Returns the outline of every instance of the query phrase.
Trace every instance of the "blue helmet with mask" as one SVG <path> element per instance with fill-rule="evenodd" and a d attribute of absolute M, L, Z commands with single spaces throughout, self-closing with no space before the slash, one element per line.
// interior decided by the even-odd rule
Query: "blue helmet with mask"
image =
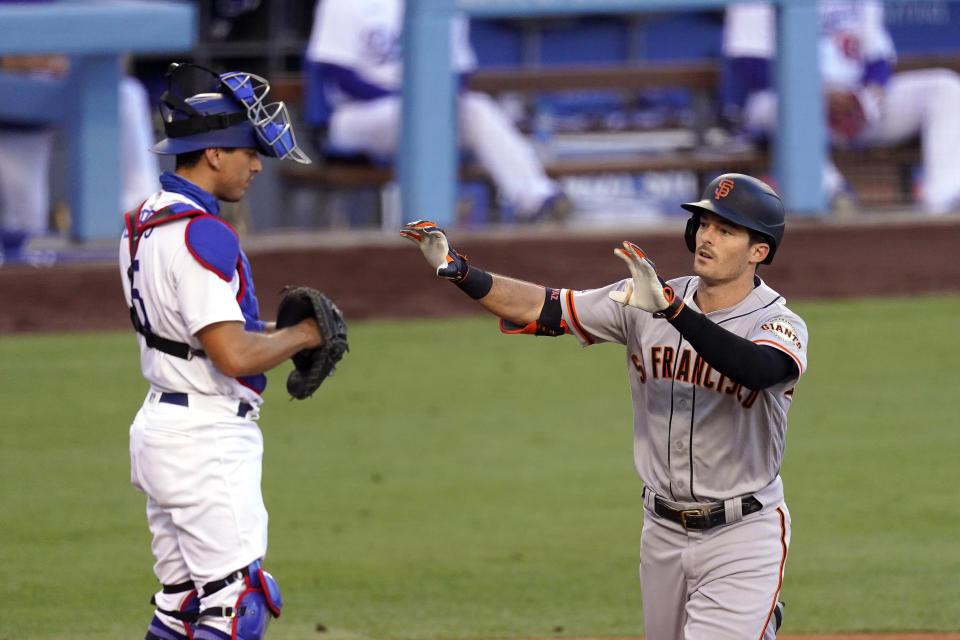
<path fill-rule="evenodd" d="M 297 145 L 288 111 L 284 102 L 264 103 L 271 86 L 263 77 L 243 72 L 230 72 L 219 74 L 197 65 L 173 63 L 167 71 L 168 88 L 161 97 L 160 110 L 166 137 L 151 147 L 151 151 L 160 154 L 180 154 L 208 148 L 254 148 L 267 157 L 288 158 L 307 165 L 311 161 Z M 205 76 L 201 81 L 202 89 L 186 98 L 179 94 L 190 72 L 203 71 Z"/>

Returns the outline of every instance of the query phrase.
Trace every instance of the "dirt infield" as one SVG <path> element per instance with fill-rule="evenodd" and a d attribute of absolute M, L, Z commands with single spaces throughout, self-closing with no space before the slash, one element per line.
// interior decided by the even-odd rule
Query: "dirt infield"
<path fill-rule="evenodd" d="M 793 633 L 781 633 L 776 636 L 781 640 L 960 640 L 960 633 L 930 631 L 932 632 L 902 633 L 837 633 L 815 634 Z M 642 638 L 568 638 L 565 640 L 645 640 Z"/>
<path fill-rule="evenodd" d="M 789 299 L 812 299 L 836 297 L 906 295 L 960 291 L 960 219 L 920 219 L 851 224 L 841 225 L 803 221 L 792 224 L 773 265 L 763 268 L 761 275 Z M 477 314 L 476 306 L 453 287 L 437 285 L 416 249 L 400 238 L 377 236 L 358 243 L 318 235 L 296 237 L 284 247 L 252 237 L 245 241 L 253 269 L 263 317 L 271 319 L 279 299 L 278 292 L 285 284 L 308 284 L 331 294 L 349 319 L 376 318 L 434 317 Z M 611 252 L 625 238 L 637 243 L 656 259 L 660 273 L 666 277 L 688 273 L 692 258 L 683 245 L 679 223 L 675 229 L 589 233 L 546 229 L 480 234 L 454 233 L 454 244 L 479 266 L 548 285 L 576 288 L 599 286 L 623 277 L 626 270 Z M 120 275 L 112 262 L 66 264 L 45 268 L 0 266 L 0 334 L 129 328 L 129 318 L 120 293 Z"/>

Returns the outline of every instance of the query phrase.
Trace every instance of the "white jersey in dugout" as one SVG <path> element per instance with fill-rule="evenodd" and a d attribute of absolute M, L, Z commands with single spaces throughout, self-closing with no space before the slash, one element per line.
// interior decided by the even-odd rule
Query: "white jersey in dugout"
<path fill-rule="evenodd" d="M 312 61 L 334 64 L 354 70 L 363 80 L 389 91 L 398 91 L 402 83 L 402 53 L 400 43 L 403 27 L 405 3 L 401 0 L 324 0 L 316 4 L 314 24 L 306 51 L 307 58 Z M 458 14 L 453 21 L 451 44 L 454 70 L 459 73 L 470 71 L 476 66 L 476 58 L 469 43 L 469 24 L 464 15 Z"/>

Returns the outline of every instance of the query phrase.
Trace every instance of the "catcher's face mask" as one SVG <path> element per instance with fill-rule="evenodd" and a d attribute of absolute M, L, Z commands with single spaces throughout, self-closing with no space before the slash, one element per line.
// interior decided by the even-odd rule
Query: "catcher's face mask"
<path fill-rule="evenodd" d="M 310 160 L 297 144 L 286 105 L 282 102 L 264 103 L 271 86 L 263 77 L 243 72 L 230 72 L 219 74 L 198 65 L 173 63 L 167 72 L 168 90 L 162 95 L 160 109 L 167 138 L 154 145 L 150 150 L 162 154 L 176 154 L 213 147 L 234 148 L 255 148 L 265 156 L 290 159 L 307 165 Z M 181 97 L 186 87 L 189 98 Z"/>
<path fill-rule="evenodd" d="M 282 101 L 264 104 L 264 100 L 271 86 L 263 77 L 243 72 L 229 72 L 219 75 L 220 81 L 236 99 L 246 107 L 248 118 L 262 144 L 269 152 L 264 154 L 280 158 L 289 158 L 306 165 L 310 160 L 297 145 L 287 107 Z"/>

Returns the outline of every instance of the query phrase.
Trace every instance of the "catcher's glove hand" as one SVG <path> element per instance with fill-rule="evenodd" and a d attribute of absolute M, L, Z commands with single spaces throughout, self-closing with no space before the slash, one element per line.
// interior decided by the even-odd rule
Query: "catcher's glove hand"
<path fill-rule="evenodd" d="M 309 317 L 316 320 L 323 343 L 319 347 L 301 350 L 291 357 L 295 367 L 287 378 L 287 390 L 293 398 L 304 399 L 312 395 L 325 379 L 334 373 L 335 367 L 348 349 L 347 327 L 342 314 L 338 307 L 323 293 L 306 286 L 288 286 L 281 290 L 283 297 L 278 307 L 276 325 L 278 329 L 294 325 Z"/>
<path fill-rule="evenodd" d="M 406 224 L 399 234 L 416 243 L 430 266 L 434 268 L 437 276 L 451 280 L 456 283 L 464 279 L 469 269 L 465 256 L 449 247 L 444 230 L 434 222 L 423 220 L 417 220 Z"/>
<path fill-rule="evenodd" d="M 654 264 L 639 247 L 624 240 L 623 247 L 614 249 L 614 253 L 625 262 L 633 279 L 628 281 L 625 291 L 613 291 L 608 294 L 610 298 L 623 306 L 632 306 L 653 313 L 657 316 L 672 319 L 680 311 L 684 304 L 682 300 L 677 299 L 671 286 L 665 283 L 658 275 Z"/>

